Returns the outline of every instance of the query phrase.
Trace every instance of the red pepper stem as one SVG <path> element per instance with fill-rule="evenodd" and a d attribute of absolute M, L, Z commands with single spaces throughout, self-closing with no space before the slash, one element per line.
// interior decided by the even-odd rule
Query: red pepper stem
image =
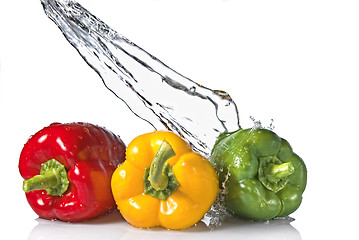
<path fill-rule="evenodd" d="M 55 187 L 59 184 L 59 180 L 57 178 L 55 173 L 51 172 L 46 172 L 48 173 L 37 175 L 23 182 L 23 189 L 25 192 L 29 192 L 35 190 L 43 190 Z"/>
<path fill-rule="evenodd" d="M 35 190 L 45 190 L 49 195 L 56 196 L 61 196 L 67 189 L 69 185 L 69 181 L 67 177 L 67 172 L 63 164 L 54 159 L 46 161 L 41 166 L 40 174 L 28 179 L 23 182 L 23 191 L 28 192 Z"/>
<path fill-rule="evenodd" d="M 164 140 L 158 150 L 151 164 L 149 172 L 149 178 L 148 178 L 153 188 L 158 191 L 166 189 L 168 185 L 169 179 L 167 175 L 163 173 L 163 169 L 166 161 L 171 157 L 175 156 L 175 153 L 171 145 L 165 140 Z"/>

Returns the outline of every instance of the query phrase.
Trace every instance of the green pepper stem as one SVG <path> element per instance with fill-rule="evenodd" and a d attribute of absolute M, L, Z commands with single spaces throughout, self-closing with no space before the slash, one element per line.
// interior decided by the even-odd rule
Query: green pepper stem
<path fill-rule="evenodd" d="M 67 172 L 63 164 L 54 159 L 46 161 L 41 166 L 40 174 L 28 179 L 23 182 L 23 191 L 28 192 L 35 190 L 45 190 L 49 195 L 56 196 L 61 196 L 67 189 L 69 185 L 69 181 L 67 177 Z"/>
<path fill-rule="evenodd" d="M 35 190 L 43 190 L 55 187 L 59 184 L 59 181 L 55 173 L 51 172 L 46 172 L 48 173 L 37 175 L 23 182 L 23 189 L 25 192 L 29 192 Z"/>
<path fill-rule="evenodd" d="M 269 165 L 265 168 L 264 173 L 266 177 L 269 182 L 277 182 L 283 178 L 284 178 L 294 173 L 294 167 L 292 163 L 290 162 L 284 162 L 286 163 L 278 164 L 267 164 Z"/>
<path fill-rule="evenodd" d="M 175 153 L 171 145 L 165 140 L 164 140 L 158 150 L 151 164 L 149 172 L 149 176 L 148 178 L 153 188 L 158 191 L 166 189 L 168 185 L 169 179 L 167 175 L 163 173 L 163 169 L 166 161 L 171 157 L 175 156 Z"/>

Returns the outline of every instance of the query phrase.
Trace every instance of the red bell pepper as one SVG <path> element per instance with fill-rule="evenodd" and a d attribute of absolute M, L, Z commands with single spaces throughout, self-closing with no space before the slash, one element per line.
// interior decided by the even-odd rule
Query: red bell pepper
<path fill-rule="evenodd" d="M 111 177 L 114 170 L 125 158 L 125 146 L 120 137 L 105 129 L 98 126 L 86 123 L 72 123 L 66 124 L 54 123 L 38 132 L 27 141 L 20 155 L 19 168 L 20 173 L 25 180 L 23 186 L 28 202 L 37 215 L 46 219 L 58 219 L 69 222 L 86 220 L 98 216 L 116 208 L 111 189 Z"/>

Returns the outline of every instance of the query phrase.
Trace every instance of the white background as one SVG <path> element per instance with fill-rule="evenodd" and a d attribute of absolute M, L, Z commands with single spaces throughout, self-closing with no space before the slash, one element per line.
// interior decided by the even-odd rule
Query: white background
<path fill-rule="evenodd" d="M 275 131 L 290 142 L 294 149 L 305 161 L 308 169 L 308 184 L 301 207 L 290 216 L 296 220 L 287 225 L 294 234 L 291 239 L 315 239 L 329 237 L 358 238 L 357 217 L 359 212 L 358 185 L 358 117 L 359 43 L 359 1 L 304 0 L 300 1 L 178 0 L 82 0 L 84 6 L 114 29 L 157 57 L 172 68 L 195 81 L 213 89 L 227 90 L 238 105 L 242 128 L 253 126 L 250 115 L 268 125 L 274 118 Z M 55 223 L 38 220 L 27 203 L 22 188 L 22 180 L 17 167 L 19 154 L 29 136 L 53 122 L 66 122 L 81 121 L 94 123 L 105 127 L 120 135 L 127 145 L 135 136 L 154 130 L 147 123 L 134 116 L 127 107 L 104 87 L 100 78 L 82 59 L 57 28 L 45 15 L 39 0 L 20 0 L 16 1 L 0 1 L 0 136 L 1 164 L 1 239 L 12 235 L 11 239 L 48 239 L 49 230 L 70 240 L 101 236 L 113 239 L 126 239 L 121 231 L 139 234 L 127 236 L 150 237 L 149 232 L 133 230 L 119 219 L 98 225 L 94 223 L 89 234 L 87 226 Z M 240 239 L 273 239 L 289 232 L 279 228 L 275 234 L 267 229 L 278 225 L 259 224 L 239 221 L 229 228 L 213 232 L 208 238 L 236 236 Z M 207 235 L 194 229 L 188 232 L 176 232 L 174 236 L 193 238 Z M 99 234 L 115 229 L 118 224 L 118 237 Z M 166 236 L 167 231 L 155 234 Z M 58 224 L 49 228 L 45 227 L 52 224 Z"/>

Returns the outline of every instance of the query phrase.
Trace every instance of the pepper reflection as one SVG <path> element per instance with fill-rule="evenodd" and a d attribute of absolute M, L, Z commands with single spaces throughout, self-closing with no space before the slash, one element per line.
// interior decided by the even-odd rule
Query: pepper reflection
<path fill-rule="evenodd" d="M 89 221 L 74 223 L 69 223 L 61 221 L 53 221 L 42 219 L 37 219 L 38 225 L 34 227 L 27 240 L 34 240 L 51 239 L 55 240 L 72 239 L 80 240 L 105 239 L 111 240 L 156 239 L 173 239 L 173 240 L 186 238 L 199 240 L 204 239 L 217 239 L 230 238 L 255 240 L 256 239 L 279 240 L 283 239 L 300 240 L 301 238 L 300 234 L 290 223 L 294 220 L 291 218 L 275 219 L 267 222 L 254 222 L 230 217 L 224 220 L 220 226 L 214 225 L 209 225 L 206 218 L 192 227 L 184 230 L 174 231 L 176 230 L 166 230 L 162 228 L 142 229 L 133 227 L 125 221 L 117 211 L 111 213 Z"/>

